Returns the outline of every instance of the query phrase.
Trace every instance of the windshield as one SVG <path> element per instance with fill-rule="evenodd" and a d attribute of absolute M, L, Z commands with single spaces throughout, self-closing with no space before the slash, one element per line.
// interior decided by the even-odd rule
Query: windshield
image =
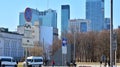
<path fill-rule="evenodd" d="M 30 59 L 27 59 L 27 62 L 32 62 L 34 60 Z"/>
<path fill-rule="evenodd" d="M 11 59 L 9 58 L 2 58 L 1 61 L 6 61 L 11 62 Z"/>

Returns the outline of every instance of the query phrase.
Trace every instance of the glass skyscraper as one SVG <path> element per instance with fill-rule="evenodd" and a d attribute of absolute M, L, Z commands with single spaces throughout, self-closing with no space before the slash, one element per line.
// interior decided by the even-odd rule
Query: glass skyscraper
<path fill-rule="evenodd" d="M 50 27 L 57 28 L 57 14 L 55 10 L 50 9 L 43 11 L 39 11 L 36 9 L 32 9 L 31 7 L 32 13 L 32 18 L 31 22 L 33 25 L 35 21 L 36 21 L 40 22 L 41 26 L 46 26 Z M 22 26 L 26 23 L 25 17 L 24 16 L 24 12 L 21 12 L 19 16 L 19 25 Z"/>
<path fill-rule="evenodd" d="M 61 8 L 61 35 L 64 36 L 68 31 L 68 23 L 70 19 L 70 6 L 68 5 L 62 5 Z"/>
<path fill-rule="evenodd" d="M 102 31 L 104 28 L 104 0 L 86 0 L 86 19 L 90 20 L 91 21 L 90 28 L 91 26 L 91 31 Z"/>

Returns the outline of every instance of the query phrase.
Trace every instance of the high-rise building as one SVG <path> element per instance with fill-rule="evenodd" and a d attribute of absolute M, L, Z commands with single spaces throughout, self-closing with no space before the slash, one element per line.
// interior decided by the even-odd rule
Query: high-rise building
<path fill-rule="evenodd" d="M 42 26 L 46 26 L 50 27 L 57 28 L 57 14 L 55 10 L 50 9 L 43 11 L 39 11 L 36 9 L 34 9 L 30 8 L 30 9 L 32 13 L 32 17 L 31 22 L 33 26 L 35 24 L 33 23 L 37 21 L 40 22 L 41 27 Z M 21 12 L 19 16 L 19 25 L 22 26 L 26 23 L 25 17 L 24 16 L 24 12 Z"/>
<path fill-rule="evenodd" d="M 120 26 L 117 27 L 120 29 Z"/>
<path fill-rule="evenodd" d="M 104 0 L 86 0 L 86 19 L 90 20 L 91 22 L 90 27 L 91 25 L 91 31 L 102 31 L 104 28 Z"/>
<path fill-rule="evenodd" d="M 70 6 L 68 5 L 62 5 L 61 8 L 61 35 L 64 36 L 65 36 L 66 32 L 67 34 L 68 28 L 68 23 L 70 19 Z"/>
<path fill-rule="evenodd" d="M 105 18 L 104 29 L 106 30 L 110 30 L 110 18 Z"/>
<path fill-rule="evenodd" d="M 69 31 L 70 33 L 77 32 L 86 32 L 90 31 L 90 21 L 85 19 L 71 19 L 69 22 Z"/>

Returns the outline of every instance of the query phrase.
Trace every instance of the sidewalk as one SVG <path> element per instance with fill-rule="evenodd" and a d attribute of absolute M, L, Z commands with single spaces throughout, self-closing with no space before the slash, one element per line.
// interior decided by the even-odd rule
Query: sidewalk
<path fill-rule="evenodd" d="M 76 65 L 77 63 L 77 67 L 104 67 L 106 66 L 104 66 L 104 64 L 103 62 L 101 66 L 99 62 L 77 62 Z M 120 67 L 120 63 L 117 63 L 117 67 Z M 108 67 L 110 66 L 107 65 L 106 67 Z"/>

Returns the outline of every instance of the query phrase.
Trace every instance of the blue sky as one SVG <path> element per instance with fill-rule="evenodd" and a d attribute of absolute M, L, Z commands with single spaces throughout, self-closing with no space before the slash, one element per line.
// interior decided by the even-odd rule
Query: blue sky
<path fill-rule="evenodd" d="M 1 0 L 0 3 L 0 27 L 10 28 L 8 29 L 12 31 L 18 30 L 17 29 L 18 24 L 19 26 L 19 13 L 24 11 L 26 7 L 30 7 L 36 9 L 36 8 L 41 11 L 42 11 L 46 10 L 50 8 L 57 11 L 58 17 L 58 27 L 60 30 L 61 22 L 61 5 L 68 4 L 70 5 L 70 18 L 73 19 L 85 19 L 85 1 L 87 0 Z M 119 9 L 120 3 L 119 5 L 120 1 L 120 0 L 113 0 L 114 2 L 114 20 L 113 18 L 114 22 L 114 28 L 117 28 L 120 24 L 119 20 L 120 22 L 120 7 Z M 110 0 L 105 0 L 105 17 L 110 17 Z"/>

